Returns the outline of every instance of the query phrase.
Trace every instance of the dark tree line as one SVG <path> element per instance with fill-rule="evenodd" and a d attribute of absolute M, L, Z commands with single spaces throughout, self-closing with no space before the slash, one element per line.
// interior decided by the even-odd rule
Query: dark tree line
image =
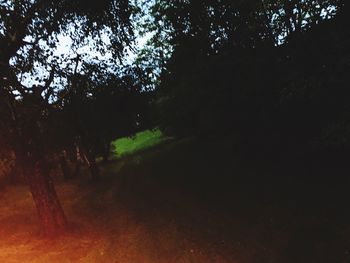
<path fill-rule="evenodd" d="M 203 136 L 232 135 L 245 146 L 252 143 L 256 149 L 261 148 L 268 149 L 314 145 L 345 147 L 344 142 L 348 140 L 348 101 L 350 94 L 348 89 L 349 31 L 346 27 L 346 17 L 349 13 L 347 3 L 340 1 L 287 1 L 157 1 L 151 10 L 155 18 L 150 25 L 159 24 L 155 38 L 167 39 L 173 49 L 172 54 L 163 69 L 158 90 L 158 98 L 155 104 L 159 114 L 159 120 L 165 130 L 174 134 Z"/>

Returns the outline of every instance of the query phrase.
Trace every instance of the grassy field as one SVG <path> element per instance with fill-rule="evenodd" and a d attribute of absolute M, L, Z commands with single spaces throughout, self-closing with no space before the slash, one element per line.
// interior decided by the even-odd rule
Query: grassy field
<path fill-rule="evenodd" d="M 126 137 L 115 140 L 112 144 L 114 156 L 120 157 L 133 154 L 137 152 L 142 151 L 155 146 L 170 138 L 165 137 L 159 129 L 154 130 L 148 130 L 137 133 L 134 137 Z"/>
<path fill-rule="evenodd" d="M 110 162 L 101 167 L 101 179 L 99 183 L 91 183 L 87 174 L 68 182 L 56 179 L 57 190 L 68 218 L 74 227 L 74 232 L 54 240 L 44 240 L 38 234 L 38 222 L 30 194 L 25 186 L 9 186 L 0 192 L 0 262 L 53 263 L 71 262 L 102 263 L 302 263 L 345 263 L 350 262 L 350 215 L 348 207 L 348 181 L 337 184 L 306 179 L 304 176 L 319 172 L 299 167 L 294 162 L 275 164 L 272 170 L 262 165 L 251 165 L 247 160 L 250 156 L 240 156 L 233 152 L 234 144 L 225 139 L 207 142 L 190 140 L 174 141 L 131 154 L 137 147 L 124 158 Z"/>

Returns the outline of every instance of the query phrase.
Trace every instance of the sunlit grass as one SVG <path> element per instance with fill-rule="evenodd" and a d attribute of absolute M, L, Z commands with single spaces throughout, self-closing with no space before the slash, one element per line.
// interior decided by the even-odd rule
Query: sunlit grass
<path fill-rule="evenodd" d="M 153 130 L 148 130 L 137 133 L 134 137 L 126 137 L 118 139 L 113 142 L 112 143 L 114 155 L 117 157 L 120 157 L 133 154 L 140 151 L 150 148 L 159 144 L 170 138 L 163 135 L 163 133 L 158 129 Z"/>

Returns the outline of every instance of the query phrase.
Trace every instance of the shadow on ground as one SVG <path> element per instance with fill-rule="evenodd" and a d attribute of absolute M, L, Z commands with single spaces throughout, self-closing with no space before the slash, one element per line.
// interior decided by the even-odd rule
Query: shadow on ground
<path fill-rule="evenodd" d="M 340 176 L 341 172 L 331 167 L 335 164 L 323 165 L 315 161 L 305 162 L 298 158 L 277 159 L 271 163 L 246 161 L 252 156 L 237 156 L 233 151 L 234 143 L 226 142 L 223 146 L 214 141 L 203 144 L 192 140 L 170 142 L 148 151 L 108 163 L 103 167 L 101 182 L 92 185 L 86 176 L 70 182 L 58 182 L 57 188 L 68 217 L 76 226 L 74 232 L 55 240 L 48 241 L 39 238 L 35 213 L 29 193 L 24 186 L 12 186 L 4 189 L 0 197 L 0 262 L 132 262 L 157 263 L 188 262 L 273 263 L 350 262 L 350 233 L 348 201 L 348 178 Z"/>

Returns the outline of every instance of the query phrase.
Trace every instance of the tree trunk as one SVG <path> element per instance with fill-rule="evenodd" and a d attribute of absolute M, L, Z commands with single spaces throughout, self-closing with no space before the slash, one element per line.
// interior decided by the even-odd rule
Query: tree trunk
<path fill-rule="evenodd" d="M 90 171 L 91 177 L 92 180 L 95 181 L 99 180 L 99 170 L 96 162 L 96 158 L 95 155 L 90 152 L 91 153 L 84 154 L 84 158 L 86 162 L 88 165 Z"/>
<path fill-rule="evenodd" d="M 89 163 L 89 166 L 92 180 L 96 181 L 97 180 L 100 178 L 99 174 L 99 170 L 97 165 L 95 157 L 92 157 Z"/>
<path fill-rule="evenodd" d="M 73 176 L 76 177 L 80 175 L 81 166 L 81 164 L 82 166 L 81 161 L 76 161 L 75 164 L 74 172 Z"/>
<path fill-rule="evenodd" d="M 73 176 L 76 177 L 80 175 L 81 166 L 84 162 L 84 160 L 82 156 L 81 151 L 79 147 L 79 146 L 76 145 L 75 148 L 75 161 L 74 159 L 75 165 L 74 172 Z"/>
<path fill-rule="evenodd" d="M 66 155 L 67 157 L 66 151 L 64 151 L 60 154 L 59 159 L 60 165 L 63 176 L 66 180 L 71 179 L 72 175 L 71 176 L 71 171 L 68 164 Z"/>
<path fill-rule="evenodd" d="M 30 170 L 27 177 L 31 192 L 37 211 L 41 225 L 42 229 L 42 234 L 46 236 L 51 237 L 55 236 L 68 230 L 68 224 L 54 187 L 53 182 L 49 175 L 49 170 L 47 165 L 45 161 L 41 160 L 39 161 L 35 161 Z"/>
<path fill-rule="evenodd" d="M 109 142 L 104 144 L 103 153 L 103 162 L 108 162 L 111 149 L 111 143 Z"/>
<path fill-rule="evenodd" d="M 100 178 L 100 174 L 95 158 L 92 158 L 90 164 L 90 168 L 91 176 L 92 180 L 98 180 Z"/>

